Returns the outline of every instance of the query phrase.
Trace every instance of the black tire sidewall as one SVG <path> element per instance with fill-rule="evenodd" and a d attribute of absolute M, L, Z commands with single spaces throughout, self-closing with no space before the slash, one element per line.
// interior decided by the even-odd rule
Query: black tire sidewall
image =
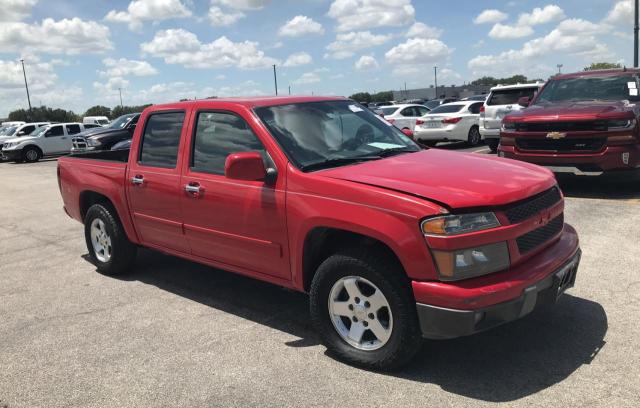
<path fill-rule="evenodd" d="M 412 295 L 404 288 L 378 271 L 372 265 L 347 255 L 334 255 L 323 262 L 316 273 L 312 287 L 310 300 L 312 320 L 319 334 L 329 349 L 343 359 L 360 366 L 377 369 L 392 369 L 403 363 L 417 351 L 405 346 L 405 342 L 414 340 L 406 337 L 416 337 L 417 323 L 417 318 L 415 314 L 415 302 Z M 332 323 L 328 308 L 328 300 L 331 289 L 336 281 L 347 276 L 356 276 L 364 278 L 371 282 L 381 290 L 389 303 L 393 319 L 393 327 L 391 336 L 386 344 L 379 349 L 370 351 L 357 349 L 342 339 Z M 397 268 L 388 273 L 398 273 Z"/>
<path fill-rule="evenodd" d="M 468 135 L 468 142 L 471 146 L 475 146 L 479 145 L 481 141 L 481 137 L 478 126 L 473 125 L 470 129 Z M 478 139 L 475 143 L 473 140 L 474 129 L 477 135 Z"/>
<path fill-rule="evenodd" d="M 115 275 L 123 273 L 131 262 L 132 255 L 135 258 L 135 247 L 124 234 L 123 230 L 117 219 L 113 208 L 99 204 L 95 204 L 89 208 L 85 217 L 85 239 L 90 258 L 100 272 L 107 275 Z M 111 240 L 112 252 L 109 261 L 105 262 L 100 261 L 96 256 L 91 239 L 90 231 L 92 222 L 96 219 L 103 220 L 107 232 Z"/>
<path fill-rule="evenodd" d="M 38 148 L 33 147 L 29 146 L 31 147 L 26 147 L 23 151 L 23 161 L 28 162 L 26 163 L 31 163 L 39 161 L 42 156 L 41 153 Z M 36 153 L 36 158 L 33 160 L 29 160 L 27 156 L 27 155 L 29 151 L 35 151 Z"/>

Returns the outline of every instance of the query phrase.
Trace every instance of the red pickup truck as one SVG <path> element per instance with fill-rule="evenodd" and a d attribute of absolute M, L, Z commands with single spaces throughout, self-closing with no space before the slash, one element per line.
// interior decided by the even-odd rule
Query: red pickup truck
<path fill-rule="evenodd" d="M 640 129 L 638 125 L 640 114 L 640 85 L 638 69 L 618 69 L 614 70 L 589 71 L 556 76 L 549 80 L 533 99 L 523 98 L 520 102 L 526 109 L 508 115 L 503 119 L 499 152 L 502 157 L 510 158 L 543 165 L 558 173 L 571 173 L 579 175 L 599 175 L 606 173 L 623 178 L 640 180 Z"/>
<path fill-rule="evenodd" d="M 399 366 L 410 359 L 421 345 L 421 337 L 442 339 L 468 335 L 520 318 L 541 304 L 552 303 L 575 281 L 580 255 L 577 233 L 563 219 L 564 200 L 551 172 L 538 166 L 487 156 L 421 148 L 401 131 L 350 99 L 321 97 L 280 97 L 194 101 L 148 107 L 142 114 L 129 150 L 80 153 L 58 160 L 59 185 L 67 214 L 85 225 L 86 244 L 91 258 L 101 273 L 118 274 L 129 270 L 140 245 L 310 294 L 310 317 L 327 347 L 346 361 L 371 368 L 385 369 Z"/>

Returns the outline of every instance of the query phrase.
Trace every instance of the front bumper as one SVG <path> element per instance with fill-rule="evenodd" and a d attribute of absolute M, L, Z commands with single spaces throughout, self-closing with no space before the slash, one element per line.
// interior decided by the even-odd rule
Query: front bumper
<path fill-rule="evenodd" d="M 634 170 L 640 168 L 640 144 L 626 145 L 608 146 L 599 152 L 589 153 L 558 153 L 553 151 L 545 152 L 533 152 L 520 150 L 515 145 L 505 145 L 501 144 L 499 150 L 502 157 L 519 160 L 540 165 L 549 167 L 556 172 L 572 172 L 576 174 L 598 175 L 607 172 L 626 170 Z"/>
<path fill-rule="evenodd" d="M 11 161 L 20 160 L 23 158 L 22 151 L 21 149 L 16 149 L 14 150 L 2 150 L 2 159 L 7 161 Z"/>
<path fill-rule="evenodd" d="M 494 128 L 485 128 L 484 126 L 480 126 L 479 129 L 483 139 L 499 139 L 500 137 L 500 129 L 498 128 L 492 129 Z"/>
<path fill-rule="evenodd" d="M 554 302 L 558 294 L 573 285 L 581 254 L 577 234 L 571 226 L 565 224 L 563 232 L 556 242 L 523 262 L 504 271 L 456 282 L 427 282 L 413 281 L 412 286 L 423 336 L 429 338 L 440 339 L 464 336 L 479 332 L 522 317 L 541 304 Z M 570 275 L 563 275 L 569 271 Z"/>

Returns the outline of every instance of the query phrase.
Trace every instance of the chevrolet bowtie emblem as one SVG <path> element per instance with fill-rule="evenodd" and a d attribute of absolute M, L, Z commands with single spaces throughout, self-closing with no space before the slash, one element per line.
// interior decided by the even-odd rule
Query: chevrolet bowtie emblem
<path fill-rule="evenodd" d="M 561 139 L 566 137 L 566 133 L 558 132 L 551 132 L 546 135 L 546 138 L 555 139 L 553 140 Z"/>

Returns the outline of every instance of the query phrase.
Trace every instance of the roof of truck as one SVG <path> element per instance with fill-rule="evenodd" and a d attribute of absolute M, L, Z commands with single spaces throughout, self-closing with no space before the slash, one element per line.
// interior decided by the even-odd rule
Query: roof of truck
<path fill-rule="evenodd" d="M 288 104 L 312 102 L 343 100 L 349 100 L 341 96 L 259 96 L 257 97 L 240 97 L 218 98 L 193 100 L 154 105 L 150 107 L 154 110 L 159 109 L 167 109 L 184 108 L 188 106 L 204 107 L 205 108 L 209 106 L 214 107 L 220 104 L 232 104 L 241 105 L 250 108 L 262 106 L 284 105 Z"/>
<path fill-rule="evenodd" d="M 636 68 L 615 68 L 617 69 L 598 70 L 586 71 L 574 72 L 576 73 L 560 74 L 555 76 L 551 79 L 566 79 L 582 77 L 588 77 L 592 76 L 595 77 L 614 76 L 625 75 L 640 74 L 640 69 Z"/>

